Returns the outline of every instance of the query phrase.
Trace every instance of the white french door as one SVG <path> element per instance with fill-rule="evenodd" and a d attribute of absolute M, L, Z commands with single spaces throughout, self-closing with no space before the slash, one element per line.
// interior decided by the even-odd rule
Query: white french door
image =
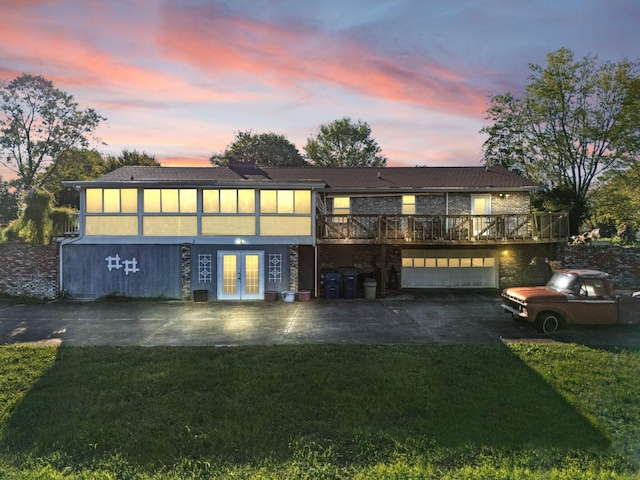
<path fill-rule="evenodd" d="M 260 299 L 264 299 L 264 252 L 260 251 L 219 251 L 217 262 L 218 266 L 217 285 L 217 298 L 221 300 Z"/>

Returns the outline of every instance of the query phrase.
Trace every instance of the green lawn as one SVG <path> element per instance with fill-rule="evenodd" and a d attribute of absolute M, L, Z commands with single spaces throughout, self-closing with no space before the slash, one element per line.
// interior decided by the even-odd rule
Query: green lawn
<path fill-rule="evenodd" d="M 324 345 L 222 348 L 156 348 L 0 346 L 0 479 L 171 479 L 248 478 L 469 479 L 575 479 L 640 479 L 640 351 L 595 350 L 583 346 L 514 344 L 507 346 L 347 346 Z"/>

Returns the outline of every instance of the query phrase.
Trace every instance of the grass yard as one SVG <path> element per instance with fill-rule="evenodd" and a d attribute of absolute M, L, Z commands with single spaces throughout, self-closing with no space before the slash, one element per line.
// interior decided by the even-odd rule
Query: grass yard
<path fill-rule="evenodd" d="M 0 478 L 15 479 L 250 479 L 435 479 L 640 479 L 640 351 L 595 350 L 583 346 L 514 344 L 506 346 L 405 346 L 321 345 L 223 348 L 157 348 L 0 346 Z"/>

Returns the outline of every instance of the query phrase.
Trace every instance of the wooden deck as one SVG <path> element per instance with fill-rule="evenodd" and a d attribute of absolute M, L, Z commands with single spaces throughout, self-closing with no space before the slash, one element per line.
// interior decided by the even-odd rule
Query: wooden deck
<path fill-rule="evenodd" d="M 336 215 L 325 214 L 317 215 L 317 243 L 351 244 L 358 243 L 389 244 L 405 244 L 409 243 L 426 245 L 496 243 L 531 243 L 567 241 L 569 229 L 567 215 L 562 213 L 535 213 L 531 214 L 475 215 Z"/>

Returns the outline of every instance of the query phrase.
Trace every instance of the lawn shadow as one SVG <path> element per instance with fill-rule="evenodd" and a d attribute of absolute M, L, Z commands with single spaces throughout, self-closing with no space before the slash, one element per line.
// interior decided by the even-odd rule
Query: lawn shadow
<path fill-rule="evenodd" d="M 280 462 L 291 458 L 293 449 L 312 444 L 330 446 L 343 463 L 372 463 L 411 445 L 433 445 L 458 449 L 470 445 L 511 449 L 606 450 L 610 440 L 593 422 L 586 418 L 505 346 L 404 346 L 304 345 L 298 346 L 216 348 L 210 347 L 127 347 L 60 347 L 54 364 L 16 406 L 2 430 L 0 450 L 13 454 L 49 459 L 63 454 L 79 465 L 91 465 L 97 459 L 117 456 L 134 465 L 173 465 L 185 458 L 226 463 L 259 463 L 269 458 Z"/>

